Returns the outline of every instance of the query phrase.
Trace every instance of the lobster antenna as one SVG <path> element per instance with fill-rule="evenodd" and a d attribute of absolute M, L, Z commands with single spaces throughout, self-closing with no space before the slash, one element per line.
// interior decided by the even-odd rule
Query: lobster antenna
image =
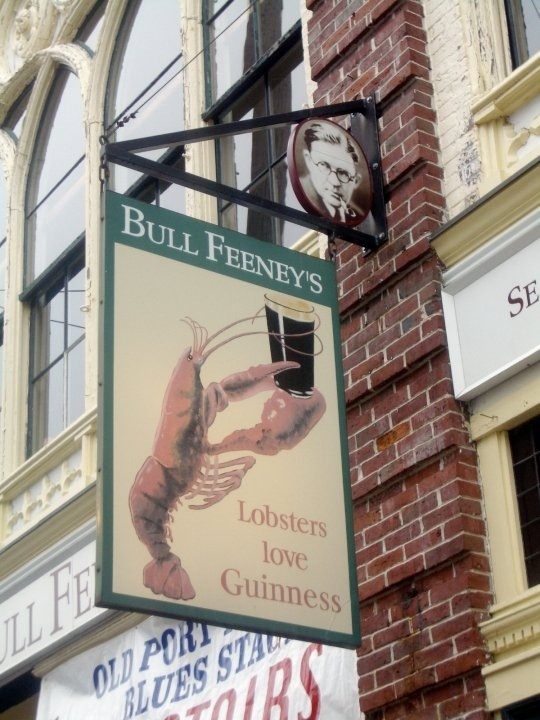
<path fill-rule="evenodd" d="M 262 308 L 254 314 L 234 321 L 221 328 L 211 335 L 205 337 L 205 341 L 203 345 L 203 351 L 217 338 L 223 333 L 238 325 L 249 321 L 253 322 L 261 316 Z M 209 350 L 208 354 L 212 353 L 216 349 L 231 340 L 244 336 L 244 334 L 239 334 L 225 340 Z M 253 331 L 245 334 L 257 334 L 261 333 L 265 335 L 266 331 Z"/>
<path fill-rule="evenodd" d="M 190 317 L 182 318 L 183 321 L 190 325 L 192 329 L 197 328 L 202 335 L 200 348 L 205 360 L 214 352 L 230 342 L 234 340 L 249 336 L 258 335 L 275 336 L 279 333 L 272 332 L 267 330 L 256 330 L 240 333 L 227 338 L 207 350 L 208 346 L 223 333 L 238 325 L 248 321 L 253 322 L 260 317 L 264 309 L 264 305 L 253 315 L 242 318 L 234 321 L 221 328 L 209 336 L 206 329 Z M 318 321 L 314 329 L 317 330 L 320 325 L 320 317 L 316 315 Z M 309 335 L 309 332 L 304 333 Z"/>
<path fill-rule="evenodd" d="M 268 331 L 263 330 L 257 331 L 255 330 L 237 334 L 224 340 L 213 347 L 204 354 L 205 360 L 213 353 L 218 349 L 222 347 L 232 341 L 241 338 L 249 336 L 258 335 L 274 335 L 277 333 L 272 333 Z"/>
<path fill-rule="evenodd" d="M 199 322 L 188 316 L 180 318 L 180 322 L 186 323 L 192 332 L 193 340 L 193 345 L 192 350 L 198 351 L 205 348 L 207 337 L 207 330 Z"/>

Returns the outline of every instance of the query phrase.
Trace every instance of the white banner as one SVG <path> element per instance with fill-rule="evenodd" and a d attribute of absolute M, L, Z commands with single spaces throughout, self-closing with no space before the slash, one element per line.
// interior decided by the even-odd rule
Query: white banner
<path fill-rule="evenodd" d="M 360 720 L 356 667 L 356 653 L 351 650 L 210 626 L 202 623 L 170 621 L 151 617 L 139 626 L 61 665 L 43 679 L 36 720 L 243 720 Z"/>

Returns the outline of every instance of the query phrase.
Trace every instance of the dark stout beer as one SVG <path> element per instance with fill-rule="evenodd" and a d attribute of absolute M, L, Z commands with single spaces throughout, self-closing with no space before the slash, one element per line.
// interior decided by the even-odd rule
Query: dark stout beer
<path fill-rule="evenodd" d="M 265 295 L 265 305 L 271 357 L 272 362 L 283 361 L 295 361 L 301 367 L 283 371 L 275 375 L 275 382 L 278 387 L 295 396 L 308 396 L 312 394 L 314 383 L 314 336 L 316 316 L 313 307 L 303 300 L 275 294 L 277 295 Z"/>

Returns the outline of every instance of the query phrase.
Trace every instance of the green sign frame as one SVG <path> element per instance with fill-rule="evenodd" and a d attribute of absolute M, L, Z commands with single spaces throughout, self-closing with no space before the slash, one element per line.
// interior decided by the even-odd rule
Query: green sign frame
<path fill-rule="evenodd" d="M 98 541 L 96 605 L 182 619 L 348 647 L 361 644 L 335 266 L 331 263 L 108 191 L 105 198 L 105 230 L 102 250 Z"/>

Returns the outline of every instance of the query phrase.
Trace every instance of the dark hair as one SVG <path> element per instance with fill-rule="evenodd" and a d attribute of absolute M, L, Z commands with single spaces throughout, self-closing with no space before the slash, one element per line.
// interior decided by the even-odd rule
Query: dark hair
<path fill-rule="evenodd" d="M 304 137 L 307 148 L 310 151 L 313 142 L 318 141 L 326 142 L 331 144 L 343 146 L 350 155 L 356 164 L 359 160 L 358 155 L 354 147 L 351 143 L 347 135 L 341 132 L 336 127 L 336 130 L 326 128 L 320 123 L 313 123 L 305 130 Z"/>

